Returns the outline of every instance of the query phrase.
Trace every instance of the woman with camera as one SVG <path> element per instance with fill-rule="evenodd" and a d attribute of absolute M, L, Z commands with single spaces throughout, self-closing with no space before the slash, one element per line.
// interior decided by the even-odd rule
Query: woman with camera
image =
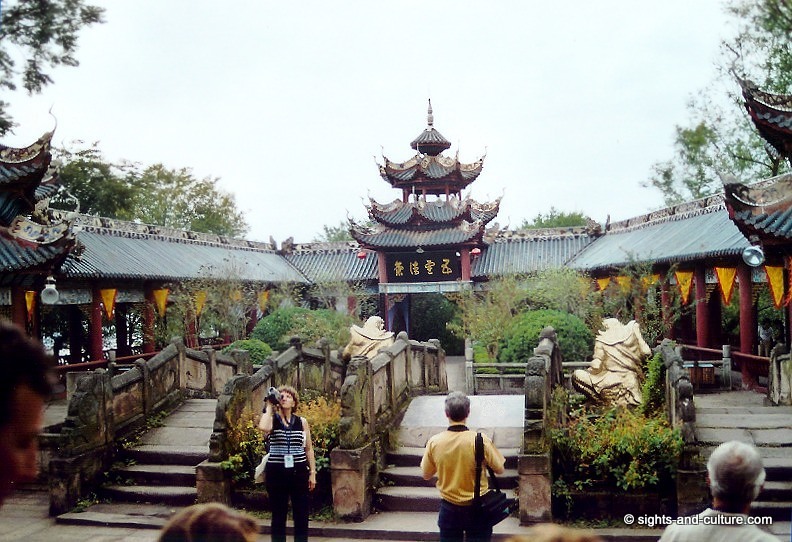
<path fill-rule="evenodd" d="M 272 512 L 271 527 L 271 537 L 274 542 L 286 542 L 286 520 L 289 499 L 291 500 L 294 523 L 294 541 L 308 541 L 309 492 L 316 487 L 316 466 L 309 426 L 305 418 L 293 415 L 299 403 L 298 391 L 291 386 L 283 385 L 278 388 L 270 388 L 265 403 L 265 407 L 258 427 L 269 437 L 269 455 L 266 465 L 265 482 Z"/>

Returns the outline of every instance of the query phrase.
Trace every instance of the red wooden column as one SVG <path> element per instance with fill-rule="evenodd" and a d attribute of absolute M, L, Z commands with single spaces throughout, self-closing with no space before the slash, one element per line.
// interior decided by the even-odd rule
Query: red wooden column
<path fill-rule="evenodd" d="M 389 331 L 391 323 L 389 320 L 387 294 L 381 293 L 379 295 L 379 307 L 380 313 L 383 319 L 384 328 Z M 382 251 L 377 251 L 378 263 L 378 268 L 379 284 L 387 283 L 387 265 L 385 253 Z"/>
<path fill-rule="evenodd" d="M 461 270 L 461 279 L 464 281 L 471 281 L 471 257 L 469 248 L 460 248 Z"/>
<path fill-rule="evenodd" d="M 695 289 L 695 301 L 696 305 L 695 309 L 696 319 L 696 338 L 697 346 L 702 347 L 710 347 L 709 324 L 709 310 L 706 289 L 706 272 L 705 268 L 701 266 L 697 266 L 694 271 Z"/>
<path fill-rule="evenodd" d="M 144 292 L 143 325 L 143 340 L 142 349 L 143 353 L 153 353 L 155 350 L 154 323 L 155 313 L 155 302 L 153 294 L 153 289 L 151 284 L 146 284 Z"/>
<path fill-rule="evenodd" d="M 21 286 L 13 286 L 11 290 L 11 318 L 12 322 L 23 329 L 27 329 L 27 313 L 25 297 L 25 288 Z"/>
<path fill-rule="evenodd" d="M 101 296 L 98 286 L 92 287 L 92 299 L 90 309 L 89 332 L 89 353 L 90 361 L 101 360 L 103 357 L 102 313 Z"/>
<path fill-rule="evenodd" d="M 739 286 L 739 290 L 740 352 L 746 354 L 753 354 L 754 345 L 756 344 L 757 324 L 753 306 L 752 281 L 752 269 L 744 264 L 740 263 L 737 270 Z M 744 389 L 751 389 L 758 386 L 758 382 L 755 375 L 751 371 L 750 363 L 742 362 L 740 364 L 742 376 L 742 385 Z"/>

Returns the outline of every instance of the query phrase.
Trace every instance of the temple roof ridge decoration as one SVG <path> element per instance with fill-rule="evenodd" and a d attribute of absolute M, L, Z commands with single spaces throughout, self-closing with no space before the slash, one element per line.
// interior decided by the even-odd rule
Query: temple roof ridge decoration
<path fill-rule="evenodd" d="M 792 95 L 773 94 L 759 89 L 758 85 L 749 79 L 734 75 L 741 88 L 745 107 L 751 119 L 761 136 L 782 156 L 792 163 Z"/>
<path fill-rule="evenodd" d="M 369 198 L 370 203 L 367 207 L 369 217 L 376 222 L 396 227 L 432 227 L 438 225 L 447 225 L 466 220 L 470 222 L 480 220 L 485 224 L 493 220 L 498 213 L 501 197 L 494 201 L 481 203 L 474 200 L 468 195 L 462 199 L 458 198 L 454 193 L 444 199 L 439 197 L 433 200 L 429 200 L 423 195 L 409 201 L 395 200 L 386 204 L 377 203 L 373 198 Z"/>
<path fill-rule="evenodd" d="M 158 225 L 127 221 L 92 215 L 76 214 L 75 226 L 84 231 L 119 237 L 136 238 L 146 238 L 180 242 L 190 244 L 201 244 L 240 248 L 258 251 L 265 251 L 276 252 L 276 247 L 270 242 L 259 242 L 215 234 L 192 231 Z"/>
<path fill-rule="evenodd" d="M 696 216 L 725 210 L 723 193 L 719 193 L 694 200 L 663 208 L 641 215 L 606 225 L 606 232 L 623 232 L 650 226 L 660 223 L 678 220 L 684 220 Z"/>

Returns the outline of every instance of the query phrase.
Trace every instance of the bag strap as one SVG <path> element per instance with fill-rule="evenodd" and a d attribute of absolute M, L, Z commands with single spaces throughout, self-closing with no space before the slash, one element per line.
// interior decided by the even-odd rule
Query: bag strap
<path fill-rule="evenodd" d="M 480 499 L 480 481 L 482 470 L 482 463 L 484 463 L 484 443 L 482 434 L 477 432 L 475 440 L 475 458 L 476 464 L 475 475 L 474 502 L 478 502 Z M 497 478 L 489 465 L 485 465 L 489 474 L 489 479 L 493 487 L 496 491 L 500 491 L 500 489 Z"/>

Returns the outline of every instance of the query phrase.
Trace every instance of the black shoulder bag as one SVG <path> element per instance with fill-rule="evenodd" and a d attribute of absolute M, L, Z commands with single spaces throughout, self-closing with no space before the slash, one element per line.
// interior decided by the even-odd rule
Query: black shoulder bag
<path fill-rule="evenodd" d="M 475 477 L 475 493 L 473 505 L 477 515 L 477 519 L 491 526 L 498 524 L 510 515 L 512 504 L 505 494 L 501 491 L 496 477 L 489 465 L 487 467 L 491 483 L 493 488 L 484 495 L 480 495 L 481 483 L 482 464 L 484 460 L 484 445 L 483 438 L 480 432 L 476 434 L 475 445 L 475 458 L 476 462 Z"/>

